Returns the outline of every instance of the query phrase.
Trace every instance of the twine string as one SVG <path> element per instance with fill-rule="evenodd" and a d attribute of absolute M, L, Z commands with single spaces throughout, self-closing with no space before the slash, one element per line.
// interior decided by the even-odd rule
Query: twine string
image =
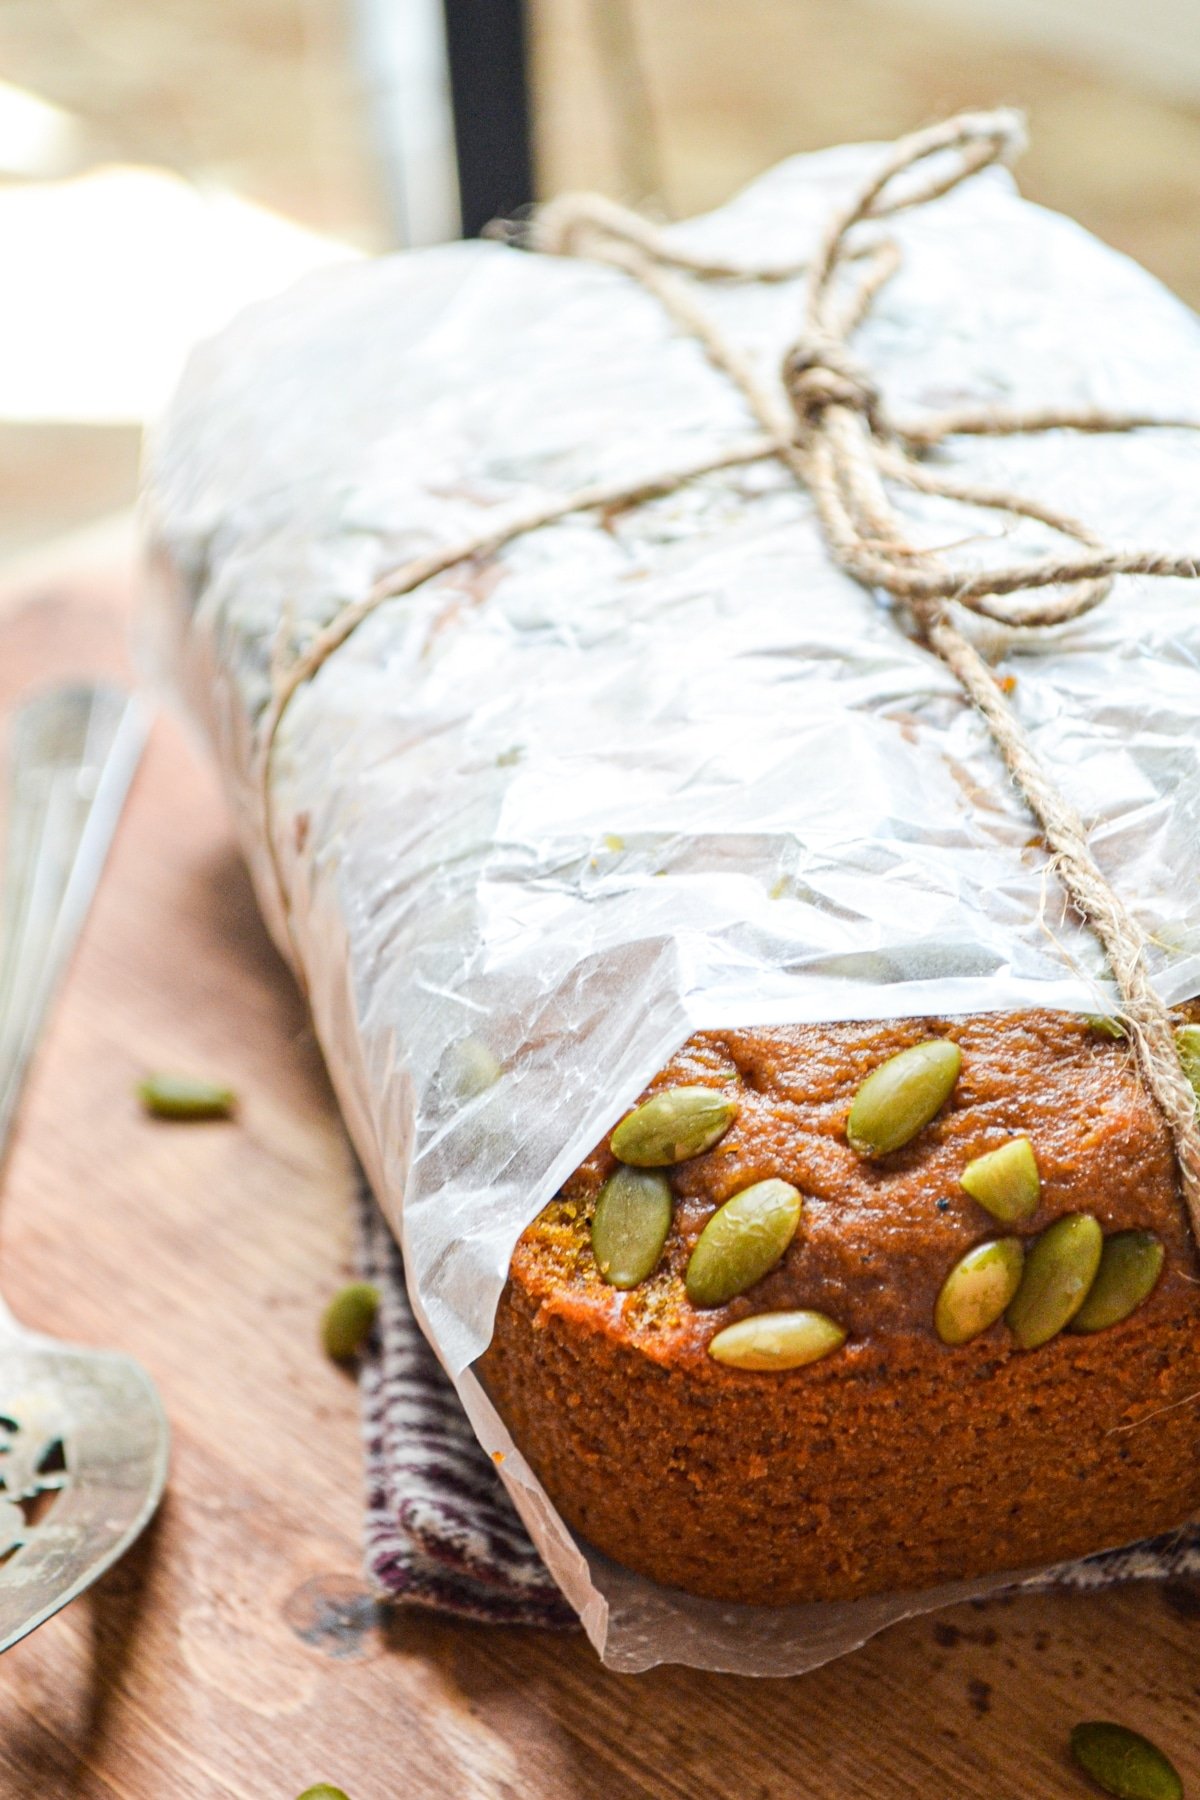
<path fill-rule="evenodd" d="M 994 676 L 957 621 L 962 611 L 1030 631 L 1069 623 L 1102 602 L 1117 574 L 1197 578 L 1200 559 L 1166 549 L 1120 550 L 1061 510 L 1017 493 L 970 482 L 922 458 L 952 435 L 1008 435 L 1061 429 L 1107 434 L 1163 425 L 1194 428 L 1197 421 L 1087 408 L 961 407 L 913 421 L 894 419 L 877 382 L 850 342 L 902 261 L 898 244 L 877 232 L 882 222 L 936 200 L 988 168 L 1012 161 L 1025 144 L 1020 116 L 1002 110 L 966 113 L 900 140 L 830 217 L 810 260 L 751 268 L 684 252 L 647 221 L 596 195 L 566 196 L 538 210 L 528 233 L 534 249 L 601 261 L 626 273 L 657 298 L 675 324 L 699 344 L 710 363 L 739 389 L 761 434 L 672 470 L 590 487 L 522 509 L 462 541 L 384 573 L 364 597 L 341 611 L 279 678 L 261 730 L 266 837 L 290 926 L 287 892 L 271 817 L 270 755 L 291 698 L 378 606 L 463 562 L 493 553 L 515 538 L 581 510 L 639 504 L 707 473 L 775 456 L 810 493 L 827 548 L 844 573 L 906 606 L 923 642 L 945 664 L 986 724 L 1015 785 L 1041 828 L 1054 867 L 1067 893 L 1102 945 L 1121 996 L 1122 1016 L 1144 1080 L 1170 1131 L 1193 1235 L 1200 1243 L 1200 1133 L 1195 1096 L 1178 1058 L 1170 1012 L 1149 981 L 1142 930 L 1089 851 L 1087 827 L 1041 763 Z M 911 541 L 890 496 L 895 488 L 1039 523 L 1063 541 L 1062 549 L 979 568 Z M 768 382 L 698 298 L 701 281 L 780 281 L 805 278 L 802 327 L 783 358 L 779 384 Z"/>

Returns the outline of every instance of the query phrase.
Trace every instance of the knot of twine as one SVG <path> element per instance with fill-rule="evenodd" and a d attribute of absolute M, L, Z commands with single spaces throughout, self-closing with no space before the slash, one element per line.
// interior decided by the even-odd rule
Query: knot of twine
<path fill-rule="evenodd" d="M 861 414 L 875 437 L 885 436 L 881 393 L 866 369 L 836 337 L 812 333 L 797 340 L 788 351 L 782 363 L 783 385 L 804 434 L 818 428 L 826 411 L 833 405 Z"/>
<path fill-rule="evenodd" d="M 898 244 L 879 232 L 862 242 L 860 230 L 934 201 L 994 164 L 1010 163 L 1025 145 L 1020 115 L 1001 110 L 967 113 L 899 140 L 830 217 L 810 261 L 751 267 L 686 252 L 646 220 L 597 195 L 565 196 L 538 209 L 522 234 L 534 250 L 598 260 L 622 270 L 657 297 L 675 323 L 739 389 L 761 434 L 669 470 L 590 486 L 516 511 L 468 538 L 383 574 L 364 597 L 343 610 L 277 678 L 262 730 L 266 835 L 288 914 L 280 851 L 271 822 L 270 761 L 280 722 L 293 695 L 377 606 L 464 561 L 493 554 L 514 538 L 583 509 L 636 505 L 708 472 L 776 457 L 810 493 L 827 547 L 844 573 L 907 607 L 925 644 L 946 665 L 982 716 L 1018 789 L 1043 832 L 1053 870 L 1104 949 L 1122 999 L 1121 1016 L 1147 1087 L 1170 1129 L 1192 1232 L 1200 1243 L 1200 1136 L 1195 1095 L 1179 1061 L 1170 1013 L 1148 979 L 1142 929 L 1094 861 L 1083 821 L 1046 772 L 990 669 L 955 620 L 959 608 L 1011 627 L 1040 629 L 1078 618 L 1102 601 L 1117 573 L 1196 578 L 1200 560 L 1168 551 L 1112 549 L 1086 525 L 1030 497 L 966 480 L 923 459 L 930 449 L 955 435 L 1007 435 L 1059 429 L 1105 433 L 1166 426 L 1196 428 L 1196 421 L 1091 409 L 963 407 L 904 422 L 893 418 L 877 385 L 849 344 L 902 259 Z M 1040 523 L 1065 542 L 1058 552 L 983 567 L 954 565 L 943 551 L 912 542 L 889 494 L 895 487 Z M 805 282 L 801 330 L 783 358 L 779 384 L 770 384 L 712 318 L 698 297 L 702 281 L 787 281 L 803 275 Z"/>

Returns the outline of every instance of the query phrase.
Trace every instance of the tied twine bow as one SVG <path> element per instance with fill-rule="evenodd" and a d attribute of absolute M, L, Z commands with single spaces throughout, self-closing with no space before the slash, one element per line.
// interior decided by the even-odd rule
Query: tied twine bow
<path fill-rule="evenodd" d="M 924 643 L 947 666 L 983 718 L 1020 792 L 1040 826 L 1058 878 L 1106 952 L 1122 998 L 1122 1016 L 1144 1079 L 1171 1132 L 1193 1235 L 1200 1243 L 1200 1134 L 1195 1096 L 1179 1062 L 1170 1014 L 1147 977 L 1142 930 L 1090 855 L 1084 823 L 1047 774 L 991 671 L 954 619 L 960 608 L 1010 627 L 1045 628 L 1078 618 L 1102 601 L 1117 573 L 1196 578 L 1198 558 L 1165 552 L 1115 551 L 1080 521 L 1028 497 L 964 480 L 922 461 L 922 454 L 953 435 L 1005 435 L 1060 429 L 1106 433 L 1197 422 L 1098 410 L 959 408 L 907 423 L 894 419 L 876 383 L 851 349 L 851 339 L 902 260 L 897 243 L 883 236 L 860 245 L 857 230 L 935 200 L 993 164 L 1010 162 L 1025 145 L 1020 116 L 1004 110 L 965 114 L 900 140 L 830 218 L 811 261 L 751 268 L 684 253 L 642 218 L 596 195 L 564 196 L 537 211 L 527 236 L 535 250 L 594 259 L 622 269 L 658 298 L 670 316 L 740 390 L 764 434 L 669 471 L 592 486 L 520 510 L 499 524 L 384 574 L 361 600 L 344 609 L 278 677 L 262 731 L 267 838 L 286 905 L 286 889 L 270 815 L 270 754 L 290 698 L 378 605 L 467 560 L 493 554 L 514 538 L 579 510 L 634 505 L 707 473 L 776 456 L 810 493 L 829 552 L 848 575 L 906 605 Z M 1069 542 L 1070 550 L 982 568 L 957 568 L 941 552 L 911 542 L 888 494 L 894 487 L 1038 522 Z M 706 311 L 696 295 L 701 280 L 783 281 L 806 276 L 803 329 L 783 358 L 781 386 L 769 385 Z"/>

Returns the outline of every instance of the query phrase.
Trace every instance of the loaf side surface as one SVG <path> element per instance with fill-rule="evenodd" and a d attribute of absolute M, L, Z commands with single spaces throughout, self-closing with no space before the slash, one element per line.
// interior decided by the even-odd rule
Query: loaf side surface
<path fill-rule="evenodd" d="M 655 1580 L 716 1599 L 767 1604 L 847 1598 L 1064 1560 L 1177 1526 L 1200 1506 L 1197 1261 L 1184 1221 L 1169 1141 L 1125 1044 L 1073 1015 L 1032 1012 L 695 1034 L 646 1091 L 695 1082 L 737 1096 L 738 1117 L 716 1148 L 670 1169 L 675 1215 L 660 1267 L 644 1284 L 622 1293 L 601 1279 L 589 1238 L 596 1196 L 616 1164 L 605 1139 L 520 1240 L 481 1375 L 515 1438 L 567 1521 L 603 1552 Z M 1037 1350 L 1021 1350 L 1002 1321 L 961 1347 L 942 1344 L 933 1327 L 934 1302 L 949 1270 L 971 1246 L 1007 1233 L 960 1186 L 966 1163 L 1020 1133 L 1033 1141 L 1042 1180 L 1038 1213 L 1017 1229 L 1029 1241 L 1062 1214 L 1090 1212 L 1107 1233 L 1137 1227 L 1155 1231 L 1166 1249 L 1163 1274 L 1150 1298 L 1125 1322 L 1088 1336 L 1063 1333 Z M 805 1199 L 801 1225 L 780 1266 L 723 1307 L 694 1307 L 683 1288 L 688 1255 L 715 1208 L 745 1186 L 775 1175 L 795 1184 Z M 846 1140 L 846 1114 L 860 1082 L 890 1054 L 934 1035 L 957 1041 L 963 1070 L 943 1112 L 903 1149 L 873 1161 L 856 1154 Z M 844 1348 L 807 1368 L 758 1374 L 720 1366 L 707 1351 L 716 1331 L 749 1314 L 798 1308 L 823 1311 L 848 1331 Z"/>

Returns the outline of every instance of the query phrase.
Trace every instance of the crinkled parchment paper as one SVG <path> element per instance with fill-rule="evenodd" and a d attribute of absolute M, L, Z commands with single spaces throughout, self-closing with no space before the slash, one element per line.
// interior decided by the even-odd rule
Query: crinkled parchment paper
<path fill-rule="evenodd" d="M 1096 947 L 1069 915 L 980 722 L 892 609 L 836 572 L 821 545 L 806 495 L 773 463 L 712 476 L 636 510 L 572 517 L 380 607 L 293 699 L 273 757 L 277 849 L 292 907 L 289 933 L 264 843 L 259 725 L 277 669 L 381 572 L 543 495 L 691 460 L 751 433 L 741 400 L 641 289 L 612 269 L 474 242 L 333 270 L 246 314 L 194 357 L 148 460 L 147 511 L 158 652 L 213 740 L 266 918 L 302 978 L 352 1135 L 402 1242 L 413 1303 L 547 1559 L 610 1666 L 632 1670 L 666 1659 L 760 1674 L 800 1671 L 855 1645 L 887 1622 L 996 1582 L 846 1605 L 751 1610 L 692 1600 L 619 1570 L 571 1537 L 472 1377 L 519 1233 L 675 1048 L 696 1028 L 1036 1006 L 1098 1011 L 1110 1004 Z M 1200 392 L 1200 328 L 1151 278 L 1071 224 L 1024 203 L 996 171 L 896 223 L 905 263 L 857 342 L 898 415 L 971 399 L 1177 412 Z M 1200 610 L 1194 584 L 1125 580 L 1103 608 L 1053 635 L 979 630 L 1041 755 L 1093 828 L 1096 856 L 1152 935 L 1154 980 L 1168 1002 L 1200 990 Z M 1102 527 L 1113 544 L 1200 542 L 1200 441 L 1169 431 L 957 442 L 949 453 L 963 470 L 1036 495 Z M 877 152 L 847 148 L 786 162 L 717 214 L 674 229 L 685 245 L 758 264 L 793 258 Z M 769 373 L 798 326 L 796 284 L 707 286 L 705 301 Z M 909 501 L 924 541 L 995 547 L 998 518 Z"/>

